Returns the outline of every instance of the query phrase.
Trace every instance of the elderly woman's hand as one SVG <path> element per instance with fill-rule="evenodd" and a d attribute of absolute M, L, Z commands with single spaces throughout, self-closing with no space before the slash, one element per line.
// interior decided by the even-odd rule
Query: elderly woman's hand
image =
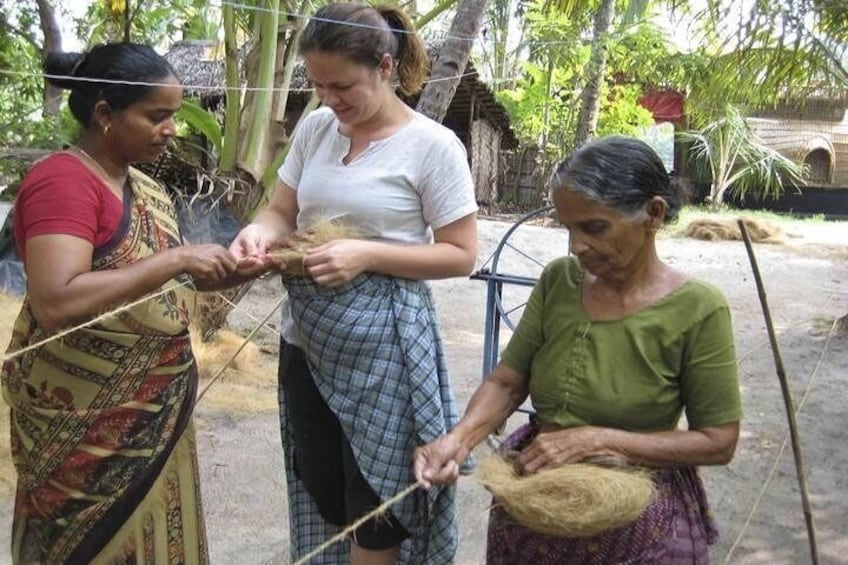
<path fill-rule="evenodd" d="M 561 466 L 567 463 L 580 461 L 593 457 L 617 455 L 605 442 L 608 429 L 594 426 L 583 426 L 552 431 L 540 432 L 535 438 L 516 458 L 515 463 L 517 472 L 523 475 L 535 473 L 542 470 Z"/>
<path fill-rule="evenodd" d="M 434 484 L 452 484 L 458 480 L 460 466 L 468 456 L 469 452 L 453 434 L 449 433 L 423 446 L 416 449 L 413 455 L 414 471 L 417 481 L 426 488 L 430 488 Z"/>

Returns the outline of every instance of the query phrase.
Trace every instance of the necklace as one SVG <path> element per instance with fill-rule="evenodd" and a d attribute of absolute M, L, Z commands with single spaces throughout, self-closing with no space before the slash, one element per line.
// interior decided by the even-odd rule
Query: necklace
<path fill-rule="evenodd" d="M 86 151 L 78 145 L 74 144 L 72 147 L 80 154 L 96 166 L 99 171 L 104 177 L 108 182 L 108 184 L 114 188 L 118 188 L 118 185 L 114 181 L 113 177 L 107 172 L 103 166 Z M 129 180 L 127 176 L 127 180 L 125 183 Z"/>

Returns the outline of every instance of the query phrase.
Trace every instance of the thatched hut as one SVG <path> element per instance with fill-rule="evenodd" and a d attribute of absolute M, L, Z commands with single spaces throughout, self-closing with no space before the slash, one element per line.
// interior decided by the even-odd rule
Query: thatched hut
<path fill-rule="evenodd" d="M 456 133 L 467 149 L 478 200 L 481 204 L 490 204 L 497 201 L 500 157 L 501 150 L 517 147 L 518 141 L 509 124 L 509 117 L 504 107 L 496 100 L 492 91 L 479 77 L 473 64 L 469 61 L 443 123 Z M 224 54 L 215 41 L 181 41 L 173 45 L 166 57 L 175 67 L 182 82 L 188 86 L 185 91 L 187 96 L 199 98 L 203 107 L 215 110 L 223 106 L 225 80 L 224 75 Z M 286 110 L 285 129 L 291 133 L 311 95 L 307 90 L 309 85 L 304 66 L 299 63 L 294 70 Z M 414 107 L 418 100 L 415 96 L 405 102 Z M 431 59 L 435 59 L 439 49 L 430 48 Z"/>
<path fill-rule="evenodd" d="M 781 104 L 774 108 L 757 112 L 749 121 L 751 126 L 767 145 L 799 163 L 805 163 L 809 166 L 808 183 L 812 187 L 831 188 L 848 188 L 848 103 L 848 90 L 840 96 L 810 97 L 802 104 Z"/>
<path fill-rule="evenodd" d="M 220 107 L 225 95 L 225 72 L 223 43 L 213 40 L 183 40 L 174 44 L 164 56 L 174 68 L 181 82 L 187 86 L 184 90 L 184 96 L 197 99 L 204 108 L 214 110 Z"/>

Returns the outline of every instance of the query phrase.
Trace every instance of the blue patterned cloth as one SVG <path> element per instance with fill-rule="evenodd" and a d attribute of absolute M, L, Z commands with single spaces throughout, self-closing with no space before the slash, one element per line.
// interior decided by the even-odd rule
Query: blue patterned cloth
<path fill-rule="evenodd" d="M 441 436 L 458 422 L 430 289 L 424 282 L 370 274 L 360 275 L 342 288 L 330 289 L 317 286 L 310 278 L 285 279 L 293 318 L 316 385 L 342 426 L 364 477 L 383 501 L 387 500 L 414 482 L 412 450 Z M 391 508 L 394 515 L 411 535 L 401 546 L 400 563 L 439 565 L 453 562 L 457 547 L 457 525 L 455 507 L 455 486 L 416 491 Z M 281 400 L 281 420 L 288 488 L 292 560 L 306 554 L 340 530 L 325 522 L 294 471 L 293 442 L 284 404 Z M 349 544 L 340 542 L 314 559 L 314 563 L 349 564 Z"/>

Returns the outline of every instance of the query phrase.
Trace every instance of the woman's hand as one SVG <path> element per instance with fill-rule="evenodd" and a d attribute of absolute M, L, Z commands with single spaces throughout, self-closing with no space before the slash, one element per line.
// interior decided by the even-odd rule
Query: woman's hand
<path fill-rule="evenodd" d="M 181 259 L 184 263 L 184 272 L 192 277 L 197 284 L 202 287 L 218 284 L 231 275 L 237 269 L 237 260 L 226 248 L 217 244 L 200 244 L 198 245 L 187 245 L 180 248 Z"/>
<path fill-rule="evenodd" d="M 418 482 L 428 489 L 434 484 L 453 484 L 458 480 L 460 466 L 468 456 L 469 452 L 453 434 L 449 433 L 417 449 L 413 453 L 413 463 L 414 473 Z"/>
<path fill-rule="evenodd" d="M 350 281 L 363 272 L 372 270 L 374 243 L 362 240 L 342 239 L 333 241 L 308 249 L 304 260 L 304 264 L 308 273 L 318 285 L 330 287 L 338 287 Z"/>
<path fill-rule="evenodd" d="M 245 277 L 255 277 L 268 270 L 272 264 L 271 260 L 267 255 L 269 247 L 277 243 L 279 235 L 278 230 L 261 224 L 252 223 L 242 229 L 231 244 L 229 250 L 238 263 L 238 275 Z"/>
<path fill-rule="evenodd" d="M 619 455 L 605 445 L 606 428 L 592 426 L 581 426 L 554 431 L 540 432 L 530 444 L 522 450 L 515 461 L 516 471 L 522 475 L 532 474 L 547 469 L 559 467 L 567 463 L 580 461 L 591 457 L 615 455 Z"/>

